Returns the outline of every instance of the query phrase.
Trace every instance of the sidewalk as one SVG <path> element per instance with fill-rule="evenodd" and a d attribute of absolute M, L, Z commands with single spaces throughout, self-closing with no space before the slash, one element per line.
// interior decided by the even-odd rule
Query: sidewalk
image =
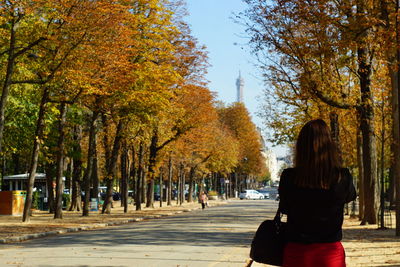
<path fill-rule="evenodd" d="M 135 207 L 131 204 L 128 208 L 129 212 L 125 214 L 119 201 L 114 203 L 114 208 L 112 208 L 111 214 L 101 214 L 101 212 L 90 212 L 90 216 L 86 217 L 82 217 L 82 212 L 63 211 L 63 219 L 53 219 L 54 215 L 50 214 L 46 211 L 34 211 L 29 223 L 22 223 L 22 216 L 0 216 L 0 244 L 18 242 L 30 239 L 69 232 L 74 232 L 84 230 L 89 230 L 99 228 L 103 228 L 108 226 L 122 224 L 149 219 L 159 218 L 163 216 L 168 216 L 201 208 L 200 203 L 185 203 L 181 205 L 176 205 L 176 201 L 172 202 L 172 206 L 167 206 L 165 202 L 161 209 L 158 202 L 154 202 L 154 208 L 146 208 L 142 206 L 142 211 L 135 211 Z M 209 201 L 210 206 L 224 205 L 226 202 L 222 201 Z"/>
<path fill-rule="evenodd" d="M 361 266 L 364 267 L 381 267 L 385 266 L 400 267 L 400 237 L 395 237 L 395 224 L 394 213 L 392 213 L 392 229 L 378 230 L 376 225 L 367 225 L 361 226 L 359 219 L 350 219 L 349 216 L 345 216 L 345 220 L 343 226 L 343 238 L 342 243 L 345 249 L 347 267 Z M 251 267 L 261 267 L 272 266 L 257 263 L 253 263 Z"/>
<path fill-rule="evenodd" d="M 185 203 L 181 206 L 177 205 L 173 201 L 173 206 L 167 207 L 164 202 L 162 208 L 159 207 L 159 202 L 155 202 L 155 208 L 145 208 L 141 211 L 135 211 L 133 205 L 129 205 L 129 213 L 124 214 L 119 202 L 116 202 L 111 214 L 100 214 L 100 212 L 91 212 L 89 217 L 82 217 L 80 212 L 73 212 L 63 211 L 64 219 L 53 220 L 53 215 L 43 211 L 38 211 L 34 212 L 29 223 L 22 223 L 22 216 L 0 216 L 0 243 L 10 243 L 17 242 L 49 235 L 54 235 L 62 233 L 103 228 L 108 226 L 162 217 L 202 208 L 199 203 Z M 346 252 L 346 261 L 348 267 L 358 266 L 371 267 L 387 266 L 400 267 L 400 237 L 395 237 L 395 221 L 393 212 L 392 217 L 392 229 L 381 230 L 377 230 L 377 225 L 371 225 L 361 226 L 357 219 L 351 219 L 346 215 L 343 227 L 343 238 L 342 242 Z M 214 206 L 226 204 L 224 201 L 209 201 L 210 206 Z M 263 264 L 254 263 L 252 267 L 264 266 L 268 266 Z"/>
<path fill-rule="evenodd" d="M 395 237 L 395 214 L 392 212 L 392 229 L 378 230 L 376 225 L 367 225 L 361 226 L 359 220 L 346 218 L 343 227 L 343 238 L 342 242 L 346 252 L 346 262 L 348 267 L 359 266 L 369 267 L 376 266 L 393 266 L 400 267 L 400 237 Z"/>

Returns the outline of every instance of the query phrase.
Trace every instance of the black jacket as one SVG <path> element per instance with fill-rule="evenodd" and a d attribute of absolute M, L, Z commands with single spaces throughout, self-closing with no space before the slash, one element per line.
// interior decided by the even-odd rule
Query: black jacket
<path fill-rule="evenodd" d="M 290 168 L 284 170 L 281 175 L 279 187 L 279 191 L 280 201 L 279 206 L 282 213 L 287 214 L 288 229 L 287 234 L 287 238 L 289 242 L 307 243 L 323 243 L 340 241 L 342 238 L 342 229 L 344 204 L 356 199 L 356 194 L 352 177 L 348 169 L 341 169 L 341 177 L 340 181 L 329 189 L 319 189 L 303 188 L 295 185 L 293 181 L 296 176 L 296 168 Z"/>

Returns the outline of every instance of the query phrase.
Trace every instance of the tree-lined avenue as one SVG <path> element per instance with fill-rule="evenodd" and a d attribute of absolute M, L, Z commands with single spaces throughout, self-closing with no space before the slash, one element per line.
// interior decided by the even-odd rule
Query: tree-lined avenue
<path fill-rule="evenodd" d="M 272 217 L 277 206 L 277 202 L 272 200 L 250 201 L 233 200 L 226 205 L 188 212 L 181 215 L 129 224 L 96 231 L 86 231 L 33 240 L 15 245 L 6 245 L 0 246 L 0 265 L 15 264 L 23 266 L 162 266 L 211 266 L 238 266 L 242 267 L 248 257 L 250 242 L 259 223 L 267 217 Z"/>

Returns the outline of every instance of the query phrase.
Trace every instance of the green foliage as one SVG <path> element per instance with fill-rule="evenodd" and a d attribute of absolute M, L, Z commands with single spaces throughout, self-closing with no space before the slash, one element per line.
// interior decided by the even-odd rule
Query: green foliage
<path fill-rule="evenodd" d="M 24 156 L 29 154 L 29 149 L 31 146 L 37 119 L 38 103 L 38 99 L 35 94 L 37 94 L 37 88 L 33 86 L 16 86 L 11 90 L 8 102 L 8 107 L 5 112 L 5 118 L 6 120 L 4 134 L 4 146 L 6 154 L 16 153 Z"/>
<path fill-rule="evenodd" d="M 260 181 L 264 184 L 269 184 L 270 179 L 271 181 L 271 176 L 269 172 L 267 172 L 267 173 L 262 176 L 261 175 Z"/>
<path fill-rule="evenodd" d="M 39 209 L 39 203 L 40 193 L 39 191 L 35 191 L 34 193 L 33 191 L 33 195 L 32 208 L 35 209 Z"/>
<path fill-rule="evenodd" d="M 62 197 L 63 205 L 63 206 L 68 208 L 70 206 L 71 198 L 70 194 L 63 193 Z"/>

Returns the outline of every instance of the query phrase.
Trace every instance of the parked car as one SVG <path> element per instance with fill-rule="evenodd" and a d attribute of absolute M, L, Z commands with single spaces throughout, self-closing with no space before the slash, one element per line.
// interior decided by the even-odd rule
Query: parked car
<path fill-rule="evenodd" d="M 268 190 L 264 189 L 258 189 L 260 190 L 256 190 L 263 195 L 265 199 L 269 199 L 270 197 L 270 192 Z"/>
<path fill-rule="evenodd" d="M 262 187 L 264 188 L 260 188 L 258 191 L 263 194 L 268 193 L 269 195 L 269 199 L 276 199 L 276 198 L 278 194 L 278 188 L 276 187 Z"/>
<path fill-rule="evenodd" d="M 264 199 L 264 195 L 255 190 L 248 189 L 243 191 L 239 194 L 239 198 L 242 200 L 243 199 Z"/>

